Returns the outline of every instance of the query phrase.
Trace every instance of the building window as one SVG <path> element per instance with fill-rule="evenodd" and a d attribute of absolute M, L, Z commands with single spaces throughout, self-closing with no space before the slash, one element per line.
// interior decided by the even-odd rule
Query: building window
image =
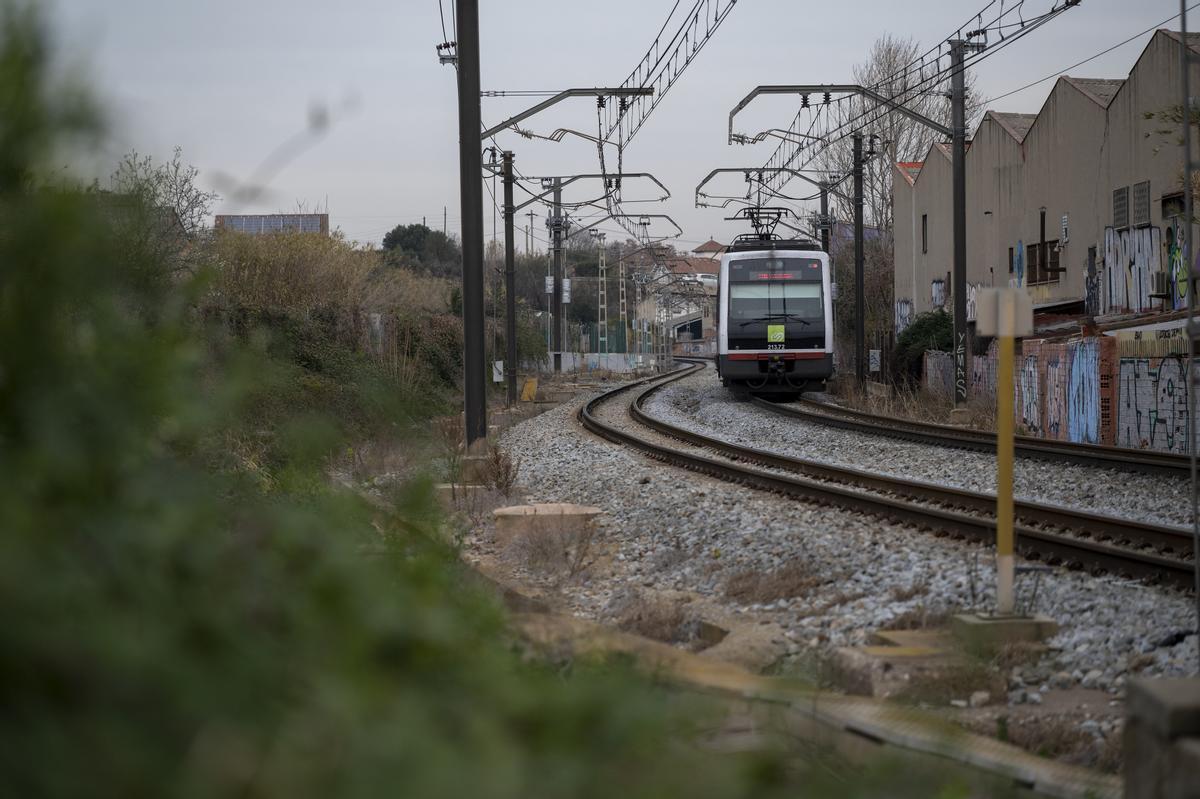
<path fill-rule="evenodd" d="M 1133 184 L 1131 202 L 1131 222 L 1133 227 L 1146 227 L 1151 224 L 1150 211 L 1150 181 Z"/>
<path fill-rule="evenodd" d="M 928 250 L 928 232 L 927 215 L 923 214 L 921 218 L 922 254 L 927 254 Z"/>
<path fill-rule="evenodd" d="M 1008 270 L 1009 274 L 1014 274 L 1014 248 L 1010 247 L 1008 249 Z"/>
<path fill-rule="evenodd" d="M 1119 230 L 1129 228 L 1129 187 L 1124 187 L 1113 191 L 1113 207 L 1112 223 L 1113 227 Z"/>
<path fill-rule="evenodd" d="M 1042 282 L 1040 272 L 1040 255 L 1041 247 L 1036 244 L 1031 244 L 1026 251 L 1026 283 L 1030 285 L 1037 284 Z"/>
<path fill-rule="evenodd" d="M 1161 198 L 1161 214 L 1164 221 L 1174 216 L 1181 216 L 1184 212 L 1184 203 L 1182 193 L 1173 193 L 1175 194 L 1165 195 Z"/>

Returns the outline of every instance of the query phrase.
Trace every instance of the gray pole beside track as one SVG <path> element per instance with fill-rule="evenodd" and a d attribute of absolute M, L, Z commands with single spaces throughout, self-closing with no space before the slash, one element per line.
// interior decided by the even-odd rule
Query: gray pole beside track
<path fill-rule="evenodd" d="M 562 287 L 563 275 L 562 248 L 562 234 L 561 179 L 555 176 L 554 182 L 552 231 L 553 253 L 552 347 L 554 352 L 553 359 L 553 368 L 556 373 L 562 372 L 563 301 Z"/>
<path fill-rule="evenodd" d="M 502 166 L 504 186 L 505 262 L 506 326 L 506 366 L 507 402 L 510 407 L 517 403 L 517 332 L 514 240 L 514 200 L 513 153 L 505 150 L 502 154 Z"/>
<path fill-rule="evenodd" d="M 952 87 L 953 251 L 953 271 L 952 280 L 955 381 L 954 403 L 956 408 L 964 408 L 968 399 L 967 376 L 969 355 L 966 344 L 967 327 L 966 312 L 966 217 L 965 150 L 966 129 L 965 116 L 965 77 L 964 54 L 967 43 L 961 40 L 951 41 Z"/>
<path fill-rule="evenodd" d="M 822 182 L 820 186 L 820 203 L 821 223 L 820 234 L 823 251 L 824 250 L 828 256 L 830 250 L 831 222 L 829 216 L 828 193 L 828 183 Z"/>
<path fill-rule="evenodd" d="M 865 327 L 864 266 L 864 228 L 863 211 L 864 207 L 863 188 L 863 134 L 856 131 L 853 136 L 854 228 L 855 264 L 855 370 L 857 383 L 861 389 L 865 383 Z"/>
<path fill-rule="evenodd" d="M 1190 68 L 1194 58 L 1188 45 L 1187 30 L 1187 0 L 1181 0 L 1180 30 L 1181 40 L 1181 79 L 1184 163 L 1184 179 L 1183 183 L 1185 230 L 1185 256 L 1190 279 L 1188 286 L 1188 311 L 1189 355 L 1194 356 L 1195 342 L 1200 336 L 1196 316 L 1197 311 L 1196 290 L 1199 277 L 1197 272 L 1193 225 L 1194 202 L 1192 182 L 1195 164 L 1192 149 L 1192 101 L 1190 97 Z M 1200 675 L 1200 518 L 1197 513 L 1200 502 L 1198 498 L 1196 436 L 1197 388 L 1195 361 L 1193 356 L 1188 370 L 1189 378 L 1188 400 L 1189 404 L 1187 429 L 1190 466 L 1192 522 L 1195 582 L 1197 633 L 1197 675 Z"/>
<path fill-rule="evenodd" d="M 487 433 L 484 348 L 483 262 L 482 161 L 479 134 L 481 123 L 478 0 L 459 0 L 457 5 L 458 55 L 457 73 L 458 83 L 461 226 L 463 267 L 464 381 L 465 436 L 468 447 L 474 442 L 485 438 Z"/>

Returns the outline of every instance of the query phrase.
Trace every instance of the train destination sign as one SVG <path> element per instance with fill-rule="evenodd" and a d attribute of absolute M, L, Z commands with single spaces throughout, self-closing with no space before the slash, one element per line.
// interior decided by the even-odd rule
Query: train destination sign
<path fill-rule="evenodd" d="M 735 260 L 729 263 L 729 281 L 734 282 L 751 282 L 768 280 L 791 281 L 820 281 L 822 277 L 821 261 L 816 259 L 798 258 L 755 258 Z"/>

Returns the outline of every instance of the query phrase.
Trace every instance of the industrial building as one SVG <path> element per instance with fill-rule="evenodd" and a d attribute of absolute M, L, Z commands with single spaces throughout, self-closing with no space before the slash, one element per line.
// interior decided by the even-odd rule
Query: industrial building
<path fill-rule="evenodd" d="M 1059 77 L 1039 112 L 1035 115 L 986 111 L 966 152 L 967 317 L 974 319 L 974 293 L 980 286 L 1026 286 L 1040 316 L 1091 318 L 1100 325 L 1150 314 L 1163 314 L 1175 325 L 1170 312 L 1187 307 L 1188 284 L 1181 249 L 1183 210 L 1180 148 L 1181 36 L 1175 31 L 1157 30 L 1125 79 Z M 952 237 L 952 168 L 949 144 L 932 145 L 923 162 L 894 164 L 895 327 L 898 334 L 917 313 L 951 305 Z M 1200 35 L 1188 34 L 1188 47 L 1200 53 Z M 1200 86 L 1200 69 L 1192 67 L 1191 86 Z"/>

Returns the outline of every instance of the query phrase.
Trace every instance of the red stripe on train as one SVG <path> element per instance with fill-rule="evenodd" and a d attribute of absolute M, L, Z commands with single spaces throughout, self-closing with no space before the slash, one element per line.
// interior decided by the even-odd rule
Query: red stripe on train
<path fill-rule="evenodd" d="M 821 359 L 826 357 L 827 353 L 820 351 L 814 351 L 810 352 L 804 351 L 794 352 L 762 353 L 730 353 L 727 357 L 731 360 L 769 360 L 775 358 L 783 360 L 800 360 Z"/>

